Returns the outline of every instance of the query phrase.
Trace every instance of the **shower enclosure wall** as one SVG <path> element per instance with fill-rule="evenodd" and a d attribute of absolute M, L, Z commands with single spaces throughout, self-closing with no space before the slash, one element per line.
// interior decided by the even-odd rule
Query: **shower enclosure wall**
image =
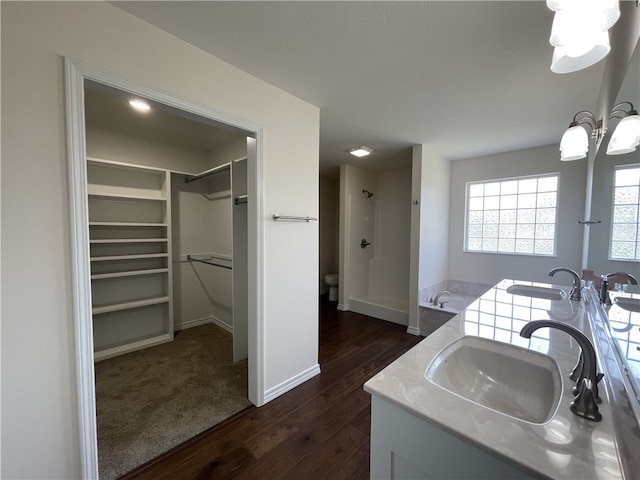
<path fill-rule="evenodd" d="M 353 311 L 404 325 L 408 325 L 409 297 L 410 198 L 411 184 L 411 170 L 406 169 L 376 174 L 344 164 L 341 169 L 341 196 L 340 295 L 338 308 Z"/>

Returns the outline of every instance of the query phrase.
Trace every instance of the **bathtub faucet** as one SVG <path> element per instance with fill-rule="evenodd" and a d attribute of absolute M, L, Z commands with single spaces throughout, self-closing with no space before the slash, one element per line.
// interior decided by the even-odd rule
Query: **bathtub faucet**
<path fill-rule="evenodd" d="M 436 295 L 436 297 L 431 300 L 431 304 L 436 306 L 438 305 L 440 301 L 440 297 L 446 294 L 446 295 L 450 295 L 450 292 L 449 292 L 445 290 Z"/>

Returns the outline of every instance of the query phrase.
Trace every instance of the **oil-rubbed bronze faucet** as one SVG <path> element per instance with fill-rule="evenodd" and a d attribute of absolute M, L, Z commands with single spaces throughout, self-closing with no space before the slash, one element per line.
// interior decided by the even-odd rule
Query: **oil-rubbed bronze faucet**
<path fill-rule="evenodd" d="M 596 373 L 596 354 L 593 346 L 587 337 L 576 328 L 564 323 L 551 320 L 536 320 L 528 323 L 521 330 L 520 335 L 525 338 L 530 338 L 534 331 L 540 328 L 546 327 L 553 328 L 566 332 L 574 338 L 581 348 L 583 363 L 581 371 L 576 384 L 577 389 L 574 393 L 576 397 L 570 405 L 571 412 L 576 415 L 591 421 L 600 421 L 602 417 L 598 409 L 597 403 L 598 394 L 597 385 L 604 375 Z"/>
<path fill-rule="evenodd" d="M 570 300 L 579 301 L 581 300 L 581 295 L 580 276 L 573 270 L 566 268 L 559 267 L 555 268 L 548 272 L 548 276 L 553 277 L 557 272 L 563 271 L 571 274 L 573 278 L 573 286 L 570 292 Z"/>

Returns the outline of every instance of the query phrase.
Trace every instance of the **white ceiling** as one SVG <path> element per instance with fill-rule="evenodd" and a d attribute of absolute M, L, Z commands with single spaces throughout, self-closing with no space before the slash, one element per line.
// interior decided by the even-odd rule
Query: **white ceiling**
<path fill-rule="evenodd" d="M 604 62 L 579 72 L 563 75 L 553 74 L 549 68 L 552 52 L 548 40 L 553 14 L 543 1 L 331 2 L 241 2 L 167 2 L 130 1 L 110 3 L 283 90 L 320 107 L 320 153 L 321 173 L 334 174 L 338 164 L 349 163 L 380 171 L 409 165 L 411 145 L 429 144 L 446 159 L 454 160 L 557 143 L 577 110 L 594 110 L 602 77 Z M 347 155 L 345 149 L 364 144 L 376 149 L 372 156 L 359 160 Z"/>
<path fill-rule="evenodd" d="M 247 132 L 209 120 L 147 99 L 142 99 L 151 106 L 151 111 L 142 113 L 130 107 L 129 100 L 141 98 L 126 92 L 91 81 L 86 81 L 84 90 L 85 120 L 88 126 L 103 128 L 175 145 L 209 151 L 226 144 L 239 136 L 245 137 Z"/>

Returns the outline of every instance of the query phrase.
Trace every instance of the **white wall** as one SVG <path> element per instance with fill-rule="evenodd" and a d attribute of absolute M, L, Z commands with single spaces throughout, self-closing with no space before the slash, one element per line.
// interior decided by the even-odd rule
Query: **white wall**
<path fill-rule="evenodd" d="M 186 184 L 181 176 L 174 175 L 172 186 L 173 281 L 174 295 L 174 328 L 178 330 L 187 326 L 192 326 L 214 318 L 228 328 L 233 326 L 232 297 L 232 270 L 186 261 L 186 255 L 222 255 L 230 259 L 233 253 L 232 236 L 232 200 L 230 192 L 230 175 L 225 172 L 209 178 Z M 208 196 L 221 191 L 229 192 L 223 197 L 209 200 Z M 214 262 L 231 266 L 231 261 L 216 259 Z"/>
<path fill-rule="evenodd" d="M 560 162 L 557 144 L 465 160 L 451 162 L 451 187 L 449 241 L 449 279 L 494 284 L 504 278 L 508 278 L 562 284 L 572 284 L 569 274 L 558 274 L 552 279 L 546 275 L 550 269 L 560 266 L 580 271 L 582 242 L 582 227 L 575 222 L 583 218 L 586 178 L 586 161 Z M 547 257 L 463 252 L 465 208 L 466 182 L 487 180 L 548 173 L 560 172 L 558 207 L 557 257 Z"/>
<path fill-rule="evenodd" d="M 213 149 L 210 153 L 211 165 L 216 166 L 220 164 L 241 158 L 246 157 L 247 153 L 247 141 L 245 136 L 239 136 L 229 141 Z"/>
<path fill-rule="evenodd" d="M 103 159 L 186 172 L 198 173 L 214 166 L 209 158 L 209 152 L 201 149 L 174 145 L 163 142 L 151 140 L 101 127 L 87 125 L 86 130 L 86 141 L 87 155 Z"/>
<path fill-rule="evenodd" d="M 373 248 L 374 258 L 369 261 L 369 296 L 376 298 L 390 298 L 407 305 L 409 297 L 409 272 L 411 197 L 411 168 L 378 173 L 376 177 L 375 195 L 369 201 L 373 201 L 376 215 L 373 245 L 367 248 Z"/>
<path fill-rule="evenodd" d="M 338 245 L 339 231 L 338 227 L 339 211 L 339 179 L 330 177 L 320 176 L 319 179 L 319 281 L 320 293 L 326 293 L 329 289 L 324 282 L 324 276 L 328 274 L 338 273 Z"/>
<path fill-rule="evenodd" d="M 406 303 L 409 297 L 410 200 L 411 184 L 411 170 L 405 169 L 375 173 L 350 165 L 341 165 L 340 184 L 340 277 L 339 308 L 348 309 L 349 298 L 375 297 L 379 299 L 384 298 L 395 303 Z M 372 244 L 363 249 L 359 246 L 363 238 Z M 373 197 L 367 198 L 363 193 L 363 189 L 373 193 Z M 392 215 L 378 216 L 384 210 Z M 382 225 L 385 220 L 388 224 Z"/>
<path fill-rule="evenodd" d="M 373 204 L 361 194 L 363 189 L 374 192 L 376 188 L 376 176 L 372 173 L 351 165 L 345 164 L 340 166 L 340 209 L 339 286 L 339 308 L 348 309 L 349 297 L 366 295 L 368 280 L 368 262 L 371 250 L 361 249 L 359 245 L 362 239 L 368 237 L 367 240 L 371 242 L 373 235 Z M 371 214 L 365 219 L 365 212 L 370 205 Z M 355 221 L 356 216 L 361 221 Z"/>
<path fill-rule="evenodd" d="M 318 322 L 318 232 L 316 224 L 277 224 L 270 219 L 272 213 L 318 215 L 318 151 L 319 109 L 263 82 L 104 2 L 2 2 L 2 248 L 2 478 L 79 478 L 80 472 L 71 277 L 69 208 L 65 137 L 63 55 L 175 96 L 246 119 L 263 126 L 264 194 L 264 320 L 265 391 L 317 366 Z"/>
<path fill-rule="evenodd" d="M 450 166 L 449 162 L 436 153 L 429 145 L 416 145 L 412 151 L 412 188 L 411 237 L 410 288 L 409 331 L 418 332 L 420 290 L 448 279 L 447 258 L 449 246 L 449 222 L 450 218 L 449 203 Z"/>

